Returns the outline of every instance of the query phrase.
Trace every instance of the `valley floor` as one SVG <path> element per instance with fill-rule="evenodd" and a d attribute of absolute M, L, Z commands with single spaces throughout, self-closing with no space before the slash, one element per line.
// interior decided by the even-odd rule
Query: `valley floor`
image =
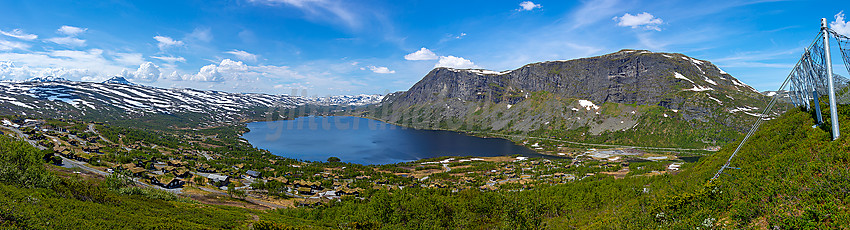
<path fill-rule="evenodd" d="M 0 138 L 0 194 L 0 227 L 23 228 L 196 228 L 312 229 L 316 228 L 371 229 L 449 228 L 458 229 L 526 229 L 611 228 L 644 229 L 650 226 L 666 228 L 839 228 L 848 226 L 847 197 L 848 154 L 850 147 L 845 139 L 832 142 L 824 130 L 812 129 L 811 113 L 791 111 L 767 124 L 742 151 L 734 163 L 738 169 L 713 182 L 707 181 L 735 148 L 731 145 L 695 161 L 689 156 L 679 159 L 674 155 L 631 149 L 583 149 L 564 153 L 565 159 L 530 159 L 516 156 L 488 158 L 466 157 L 448 157 L 387 165 L 367 166 L 337 162 L 304 162 L 276 157 L 239 140 L 239 127 L 175 131 L 140 130 L 76 121 L 31 120 L 9 118 Z"/>

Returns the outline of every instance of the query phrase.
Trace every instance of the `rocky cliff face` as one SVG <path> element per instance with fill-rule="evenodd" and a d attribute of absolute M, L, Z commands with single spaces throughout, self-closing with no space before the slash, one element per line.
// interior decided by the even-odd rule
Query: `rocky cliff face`
<path fill-rule="evenodd" d="M 437 68 L 433 70 L 409 90 L 397 99 L 397 103 L 419 104 L 446 98 L 459 98 L 469 101 L 479 101 L 487 99 L 497 103 L 504 101 L 511 104 L 522 101 L 526 93 L 544 91 L 563 96 L 589 100 L 595 103 L 618 103 L 648 105 L 662 103 L 676 110 L 675 103 L 670 103 L 671 95 L 683 90 L 698 91 L 712 91 L 739 94 L 753 97 L 760 93 L 708 62 L 695 59 L 679 54 L 653 53 L 646 51 L 623 50 L 619 52 L 601 56 L 567 61 L 553 61 L 530 64 L 511 71 L 498 72 L 483 70 L 462 70 L 446 68 Z"/>
<path fill-rule="evenodd" d="M 406 92 L 387 96 L 381 106 L 380 118 L 416 127 L 513 132 L 533 132 L 541 130 L 575 130 L 585 127 L 591 135 L 640 128 L 641 122 L 663 122 L 667 120 L 688 123 L 687 127 L 743 130 L 753 121 L 756 111 L 765 97 L 751 87 L 741 82 L 709 62 L 674 53 L 658 53 L 642 50 L 623 50 L 608 55 L 565 61 L 552 61 L 529 64 L 514 70 L 498 72 L 488 70 L 435 68 Z M 703 137 L 702 142 L 714 142 Z M 642 130 L 654 129 L 650 125 Z M 659 117 L 647 120 L 650 115 Z"/>

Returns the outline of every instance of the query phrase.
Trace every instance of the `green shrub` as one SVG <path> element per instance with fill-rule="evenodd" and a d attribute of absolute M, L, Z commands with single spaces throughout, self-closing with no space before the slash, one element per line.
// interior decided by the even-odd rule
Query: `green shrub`
<path fill-rule="evenodd" d="M 7 183 L 14 184 L 30 188 L 38 187 L 45 188 L 52 186 L 56 181 L 55 177 L 45 170 L 43 163 L 43 154 L 38 150 L 26 142 L 20 141 L 14 141 L 5 136 L 0 136 L 0 181 Z"/>

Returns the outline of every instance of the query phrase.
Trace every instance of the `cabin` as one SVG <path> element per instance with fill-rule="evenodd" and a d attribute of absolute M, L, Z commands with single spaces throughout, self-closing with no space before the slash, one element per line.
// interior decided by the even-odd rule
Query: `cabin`
<path fill-rule="evenodd" d="M 258 178 L 260 177 L 260 173 L 256 171 L 250 170 L 249 169 L 246 173 L 247 176 L 251 178 Z M 248 179 L 247 177 L 246 179 Z"/>
<path fill-rule="evenodd" d="M 336 190 L 336 195 L 341 196 L 347 195 L 351 195 L 356 196 L 360 194 L 361 188 L 356 188 L 352 189 L 348 188 L 344 188 L 337 191 Z"/>
<path fill-rule="evenodd" d="M 225 175 L 211 174 L 210 173 L 207 177 L 209 182 L 213 184 L 213 185 L 224 186 L 230 183 L 229 182 L 230 177 Z"/>
<path fill-rule="evenodd" d="M 144 175 L 146 171 L 144 168 L 136 167 L 132 167 L 134 168 L 130 168 L 129 170 L 132 176 L 136 177 L 140 177 Z"/>
<path fill-rule="evenodd" d="M 151 183 L 162 187 L 168 189 L 182 188 L 185 183 L 185 181 L 175 178 L 168 178 L 160 176 L 161 177 L 155 177 L 151 178 Z"/>
<path fill-rule="evenodd" d="M 315 194 L 312 189 L 311 189 L 308 187 L 301 187 L 297 188 L 297 190 L 300 194 L 305 195 L 313 195 Z"/>
<path fill-rule="evenodd" d="M 323 189 L 320 182 L 309 182 L 301 180 L 299 180 L 294 183 L 294 184 L 296 188 L 305 187 L 316 190 L 323 190 Z"/>
<path fill-rule="evenodd" d="M 173 179 L 163 186 L 164 187 L 168 189 L 182 188 L 185 183 L 186 185 L 186 182 L 180 179 L 175 178 Z"/>
<path fill-rule="evenodd" d="M 87 152 L 94 153 L 100 153 L 100 147 L 92 145 L 88 145 L 90 146 L 86 146 L 82 147 L 83 150 Z"/>
<path fill-rule="evenodd" d="M 167 162 L 168 165 L 174 167 L 181 167 L 186 164 L 185 163 L 181 161 L 177 160 L 171 160 Z"/>
<path fill-rule="evenodd" d="M 171 170 L 171 173 L 175 176 L 180 178 L 184 178 L 191 177 L 192 175 L 190 171 L 186 169 L 174 169 L 176 170 Z"/>

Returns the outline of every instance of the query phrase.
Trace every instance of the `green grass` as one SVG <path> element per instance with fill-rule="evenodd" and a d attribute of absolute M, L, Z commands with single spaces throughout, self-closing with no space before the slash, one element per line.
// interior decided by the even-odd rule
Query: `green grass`
<path fill-rule="evenodd" d="M 650 228 L 673 229 L 714 228 L 748 229 L 757 228 L 806 229 L 847 228 L 850 224 L 850 214 L 847 209 L 850 195 L 850 142 L 846 137 L 850 127 L 844 128 L 845 137 L 833 142 L 827 131 L 813 127 L 813 114 L 797 110 L 791 111 L 764 124 L 731 164 L 741 170 L 729 170 L 716 181 L 709 183 L 709 179 L 726 160 L 737 145 L 731 142 L 717 153 L 704 157 L 676 175 L 642 176 L 635 175 L 620 179 L 598 174 L 580 181 L 555 185 L 538 185 L 532 189 L 521 184 L 510 184 L 497 191 L 435 189 L 412 187 L 390 190 L 366 190 L 361 196 L 365 199 L 346 198 L 338 202 L 330 202 L 315 208 L 301 208 L 260 211 L 185 202 L 168 195 L 139 191 L 114 192 L 98 181 L 60 177 L 44 171 L 38 151 L 22 142 L 11 141 L 0 136 L 0 172 L 5 173 L 0 179 L 0 227 L 35 229 L 215 229 L 247 228 L 253 222 L 253 214 L 260 220 L 255 227 L 317 229 L 569 229 L 646 229 Z M 664 163 L 650 162 L 646 163 L 632 163 L 631 167 L 660 168 Z M 842 125 L 850 120 L 850 108 L 841 106 Z M 431 177 L 451 177 L 447 174 L 436 174 Z"/>

